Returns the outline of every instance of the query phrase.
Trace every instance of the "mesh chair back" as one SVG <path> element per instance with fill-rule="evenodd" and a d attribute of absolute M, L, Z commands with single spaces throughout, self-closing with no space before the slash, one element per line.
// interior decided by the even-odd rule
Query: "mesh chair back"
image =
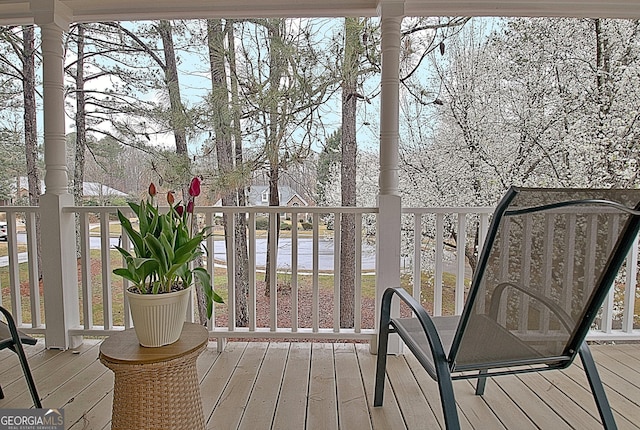
<path fill-rule="evenodd" d="M 601 201 L 606 200 L 619 203 L 631 209 L 639 209 L 640 190 L 605 190 L 527 189 L 514 187 L 507 194 L 497 209 L 478 265 L 450 354 L 457 370 L 505 367 L 518 365 L 570 363 L 596 317 L 599 309 L 638 231 L 639 218 Z"/>

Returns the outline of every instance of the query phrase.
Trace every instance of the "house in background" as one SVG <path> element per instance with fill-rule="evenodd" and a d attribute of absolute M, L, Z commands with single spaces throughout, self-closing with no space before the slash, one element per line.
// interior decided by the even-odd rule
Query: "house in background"
<path fill-rule="evenodd" d="M 288 186 L 279 186 L 278 189 L 279 194 L 280 206 L 294 207 L 301 206 L 306 207 L 311 205 L 298 193 L 292 188 Z M 269 187 L 265 185 L 253 185 L 249 188 L 248 197 L 248 206 L 269 206 Z"/>
<path fill-rule="evenodd" d="M 90 201 L 96 202 L 100 205 L 111 204 L 114 198 L 125 199 L 130 196 L 126 193 L 121 191 L 100 183 L 94 182 L 83 182 L 83 200 L 85 204 Z"/>
<path fill-rule="evenodd" d="M 92 205 L 106 205 L 113 204 L 114 198 L 126 199 L 128 194 L 103 184 L 95 182 L 83 182 L 83 205 L 91 204 Z M 16 193 L 16 184 L 12 188 L 11 202 L 8 204 L 15 204 L 16 201 L 22 199 L 27 199 L 29 194 L 28 183 L 27 177 L 19 177 L 17 183 L 19 185 Z M 45 184 L 44 180 L 41 180 L 41 192 L 44 193 L 45 189 Z"/>
<path fill-rule="evenodd" d="M 280 207 L 309 207 L 314 205 L 310 202 L 292 188 L 293 187 L 282 185 L 278 187 Z M 253 185 L 248 188 L 247 202 L 247 206 L 253 207 L 262 206 L 269 206 L 269 185 Z M 306 220 L 308 215 L 307 213 L 300 213 L 298 216 L 299 220 Z M 213 206 L 222 206 L 222 202 L 219 198 Z M 290 213 L 285 214 L 290 217 Z"/>
<path fill-rule="evenodd" d="M 288 186 L 279 186 L 278 189 L 280 206 L 293 207 L 307 207 L 312 205 L 292 188 Z M 249 188 L 248 197 L 248 206 L 269 206 L 269 186 L 263 185 L 254 185 Z M 301 213 L 297 215 L 299 220 L 307 220 L 308 214 L 306 213 Z M 288 218 L 289 220 L 291 214 L 287 213 Z"/>

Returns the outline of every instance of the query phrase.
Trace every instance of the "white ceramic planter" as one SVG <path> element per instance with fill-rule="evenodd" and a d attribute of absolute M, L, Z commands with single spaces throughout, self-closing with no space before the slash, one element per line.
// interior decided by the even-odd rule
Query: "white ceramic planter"
<path fill-rule="evenodd" d="M 179 339 L 186 317 L 186 311 L 191 294 L 191 287 L 181 291 L 161 294 L 139 294 L 126 291 L 135 331 L 140 344 L 145 347 L 158 347 L 170 344 Z"/>

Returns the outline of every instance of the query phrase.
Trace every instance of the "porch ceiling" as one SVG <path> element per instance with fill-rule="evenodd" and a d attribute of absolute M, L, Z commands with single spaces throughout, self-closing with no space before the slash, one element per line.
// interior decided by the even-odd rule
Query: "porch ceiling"
<path fill-rule="evenodd" d="M 31 4 L 50 9 L 55 2 L 55 9 L 63 9 L 63 14 L 71 16 L 71 22 L 89 22 L 115 20 L 208 18 L 219 17 L 231 18 L 252 17 L 319 17 L 376 16 L 378 4 L 404 4 L 405 16 L 520 16 L 640 18 L 640 0 L 432 0 L 228 0 L 0 0 L 0 24 L 29 24 L 34 22 Z"/>

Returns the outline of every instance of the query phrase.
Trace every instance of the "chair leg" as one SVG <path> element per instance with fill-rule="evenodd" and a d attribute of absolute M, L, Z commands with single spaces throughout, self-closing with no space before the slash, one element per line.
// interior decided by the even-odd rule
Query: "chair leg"
<path fill-rule="evenodd" d="M 378 348 L 377 353 L 374 398 L 374 406 L 382 406 L 383 402 L 385 380 L 386 376 L 386 367 L 388 343 L 389 331 L 389 325 L 388 323 L 384 326 L 380 326 L 379 330 L 380 330 L 378 341 Z"/>
<path fill-rule="evenodd" d="M 480 376 L 477 381 L 477 383 L 475 393 L 477 395 L 483 395 L 485 390 L 487 380 L 487 376 Z M 484 370 L 480 370 L 480 375 L 486 375 L 488 371 Z"/>
<path fill-rule="evenodd" d="M 605 392 L 594 361 L 591 353 L 585 341 L 580 348 L 579 352 L 584 369 L 593 395 L 602 421 L 603 427 L 608 430 L 618 429 Z"/>
<path fill-rule="evenodd" d="M 15 350 L 19 358 L 23 371 L 26 380 L 33 400 L 36 408 L 42 408 L 42 405 L 29 367 L 26 355 L 24 351 L 20 342 L 15 343 Z"/>
<path fill-rule="evenodd" d="M 5 317 L 13 342 L 10 348 L 17 354 L 26 380 L 33 400 L 36 408 L 42 408 L 42 406 L 28 363 L 20 338 L 20 336 L 12 316 L 6 309 L 0 306 L 0 311 Z"/>
<path fill-rule="evenodd" d="M 444 360 L 439 360 L 434 356 L 439 391 L 444 418 L 446 430 L 459 430 L 460 427 L 455 398 L 451 377 L 446 359 Z"/>

